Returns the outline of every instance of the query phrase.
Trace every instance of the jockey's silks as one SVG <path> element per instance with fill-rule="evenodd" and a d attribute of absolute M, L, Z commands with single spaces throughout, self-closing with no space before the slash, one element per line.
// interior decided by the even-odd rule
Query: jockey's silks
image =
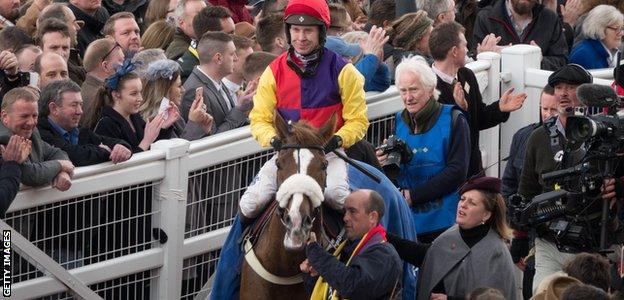
<path fill-rule="evenodd" d="M 380 225 L 377 225 L 369 230 L 359 242 L 358 244 L 351 254 L 345 266 L 349 266 L 353 258 L 370 246 L 375 244 L 387 242 L 386 235 L 386 231 L 384 227 Z M 331 297 L 328 294 L 330 290 L 329 284 L 324 279 L 320 275 L 316 282 L 310 300 L 323 300 L 330 299 L 335 300 L 344 298 L 338 296 L 337 291 L 333 290 Z M 333 255 L 340 260 L 341 254 L 342 251 L 348 241 L 344 240 L 334 252 Z"/>
<path fill-rule="evenodd" d="M 298 122 L 302 118 L 316 128 L 322 127 L 334 112 L 337 117 L 337 128 L 341 128 L 344 122 L 342 115 L 342 104 L 339 87 L 338 76 L 347 63 L 332 51 L 323 51 L 314 76 L 300 77 L 293 68 L 289 66 L 286 59 L 276 59 L 269 65 L 276 82 L 277 110 L 286 121 Z"/>
<path fill-rule="evenodd" d="M 348 148 L 364 136 L 368 128 L 367 110 L 363 88 L 364 78 L 355 68 L 352 64 L 348 63 L 340 56 L 325 48 L 322 52 L 316 71 L 313 75 L 300 77 L 292 67 L 288 65 L 288 52 L 283 53 L 270 64 L 260 77 L 256 94 L 254 98 L 254 106 L 249 116 L 252 135 L 264 147 L 269 146 L 271 138 L 277 135 L 274 125 L 274 114 L 276 110 L 287 121 L 294 121 L 305 120 L 315 127 L 320 129 L 330 118 L 335 112 L 337 119 L 337 134 L 342 138 L 344 147 Z"/>
<path fill-rule="evenodd" d="M 399 187 L 412 189 L 420 186 L 439 173 L 446 167 L 446 158 L 450 147 L 452 122 L 452 105 L 443 105 L 437 121 L 428 131 L 416 134 L 412 134 L 408 124 L 404 122 L 399 111 L 395 116 L 396 128 L 396 136 L 405 141 L 413 155 L 411 161 L 402 165 L 397 181 Z M 456 216 L 457 206 L 459 198 L 458 193 L 454 192 L 439 199 L 432 199 L 427 203 L 414 204 L 411 208 L 417 234 L 422 234 L 448 228 L 454 224 Z"/>

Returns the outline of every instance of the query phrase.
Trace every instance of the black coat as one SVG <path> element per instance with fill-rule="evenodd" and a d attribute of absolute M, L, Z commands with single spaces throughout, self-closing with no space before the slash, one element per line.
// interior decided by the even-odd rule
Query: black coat
<path fill-rule="evenodd" d="M 134 128 L 134 131 L 126 119 L 125 119 L 110 106 L 103 106 L 102 111 L 101 118 L 96 125 L 94 132 L 97 134 L 104 136 L 123 140 L 129 144 L 133 153 L 141 152 L 144 150 L 138 147 L 144 136 L 144 130 L 146 123 L 139 114 L 130 115 L 130 120 Z"/>
<path fill-rule="evenodd" d="M 522 36 L 518 36 L 508 15 L 504 0 L 500 0 L 491 6 L 483 8 L 477 15 L 474 28 L 474 41 L 472 50 L 474 51 L 477 43 L 480 43 L 487 34 L 492 33 L 502 38 L 499 45 L 518 44 L 529 44 L 532 40 L 541 48 L 543 57 L 541 65 L 541 69 L 551 70 L 555 70 L 567 63 L 568 47 L 561 22 L 556 13 L 546 8 L 540 4 L 536 4 L 532 12 L 533 18 L 524 31 Z"/>
<path fill-rule="evenodd" d="M 130 145 L 126 142 L 117 138 L 113 138 L 97 134 L 87 128 L 79 126 L 79 130 L 78 145 L 73 145 L 67 141 L 57 133 L 50 123 L 47 117 L 41 117 L 38 122 L 38 128 L 43 140 L 52 145 L 65 151 L 74 165 L 79 166 L 84 166 L 96 164 L 109 161 L 110 152 L 98 146 L 102 143 L 112 149 L 115 145 L 120 144 L 129 149 L 131 149 Z"/>
<path fill-rule="evenodd" d="M 368 245 L 356 256 L 351 261 L 348 267 L 345 264 L 358 244 L 359 240 L 347 242 L 341 253 L 340 260 L 328 253 L 317 243 L 312 243 L 307 246 L 306 251 L 307 257 L 310 263 L 329 285 L 336 289 L 344 298 L 355 299 L 387 299 L 400 284 L 402 276 L 402 263 L 395 249 L 387 242 Z M 304 274 L 306 289 L 312 287 L 317 278 Z"/>
<path fill-rule="evenodd" d="M 485 105 L 482 100 L 482 96 L 474 73 L 466 67 L 463 67 L 458 70 L 457 79 L 469 92 L 465 94 L 468 105 L 468 110 L 466 114 L 470 131 L 470 160 L 468 170 L 467 179 L 483 170 L 482 169 L 481 153 L 479 149 L 479 131 L 493 127 L 505 121 L 509 118 L 509 113 L 501 112 L 499 108 L 499 102 L 497 101 L 489 105 Z M 453 97 L 453 87 L 438 77 L 437 84 L 437 88 L 441 93 L 438 100 L 440 103 L 454 105 L 455 101 Z"/>
<path fill-rule="evenodd" d="M 5 213 L 8 209 L 17 194 L 19 190 L 21 174 L 21 170 L 19 165 L 15 162 L 9 161 L 11 162 L 1 161 L 0 159 L 1 164 L 0 165 L 0 217 L 4 218 Z"/>
<path fill-rule="evenodd" d="M 78 31 L 77 38 L 78 46 L 77 44 L 77 49 L 81 56 L 83 56 L 87 47 L 91 42 L 104 37 L 102 30 L 106 22 L 110 16 L 108 12 L 104 7 L 101 7 L 92 17 L 77 7 L 70 3 L 68 6 L 74 14 L 77 20 L 81 20 L 85 22 L 85 25 Z"/>

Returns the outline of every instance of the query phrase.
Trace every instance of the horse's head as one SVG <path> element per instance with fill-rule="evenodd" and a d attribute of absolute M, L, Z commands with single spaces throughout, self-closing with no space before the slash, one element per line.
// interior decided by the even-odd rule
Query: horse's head
<path fill-rule="evenodd" d="M 323 193 L 326 183 L 327 162 L 323 150 L 323 145 L 333 136 L 336 120 L 335 115 L 321 128 L 317 130 L 305 123 L 299 122 L 290 125 L 285 122 L 280 115 L 276 113 L 276 125 L 279 137 L 283 142 L 282 148 L 279 152 L 276 163 L 278 190 L 275 198 L 279 203 L 278 211 L 286 230 L 284 245 L 287 249 L 298 250 L 304 247 L 314 224 L 314 220 L 319 213 L 321 204 L 324 198 Z"/>

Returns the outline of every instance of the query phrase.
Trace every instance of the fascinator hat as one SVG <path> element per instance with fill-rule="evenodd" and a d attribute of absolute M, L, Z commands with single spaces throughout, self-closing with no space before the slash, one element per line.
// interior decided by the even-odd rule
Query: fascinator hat
<path fill-rule="evenodd" d="M 172 60 L 168 59 L 160 59 L 150 63 L 146 71 L 145 76 L 148 81 L 155 81 L 161 78 L 172 80 L 175 73 L 181 71 L 180 65 L 176 62 Z"/>
<path fill-rule="evenodd" d="M 118 88 L 119 83 L 120 79 L 130 73 L 136 69 L 136 66 L 130 59 L 126 59 L 121 66 L 118 67 L 115 73 L 107 78 L 106 77 L 105 83 L 105 87 L 109 90 L 117 90 Z"/>

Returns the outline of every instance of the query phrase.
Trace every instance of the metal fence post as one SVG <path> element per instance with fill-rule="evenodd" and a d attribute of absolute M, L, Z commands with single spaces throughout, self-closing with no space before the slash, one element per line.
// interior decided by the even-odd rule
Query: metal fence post
<path fill-rule="evenodd" d="M 182 276 L 184 229 L 186 212 L 188 177 L 188 170 L 184 169 L 186 165 L 182 162 L 188 155 L 190 142 L 182 139 L 161 140 L 152 145 L 152 149 L 164 150 L 166 154 L 165 176 L 158 188 L 159 193 L 154 206 L 160 208 L 159 220 L 154 220 L 158 227 L 163 230 L 167 237 L 167 241 L 162 246 L 164 254 L 164 261 L 157 281 L 156 288 L 152 288 L 152 299 L 179 299 L 181 294 L 181 280 Z"/>
<path fill-rule="evenodd" d="M 540 48 L 536 46 L 526 45 L 515 45 L 501 50 L 502 57 L 501 64 L 501 91 L 503 92 L 507 89 L 513 87 L 514 93 L 521 93 L 526 91 L 526 71 L 529 69 L 540 69 L 540 65 L 542 57 Z M 516 131 L 521 128 L 530 123 L 538 120 L 538 107 L 539 99 L 533 99 L 527 98 L 522 108 L 516 111 L 511 113 L 507 122 L 501 124 L 500 137 L 500 157 L 503 158 L 508 156 L 512 138 Z M 506 164 L 505 162 L 500 163 L 501 174 Z"/>

